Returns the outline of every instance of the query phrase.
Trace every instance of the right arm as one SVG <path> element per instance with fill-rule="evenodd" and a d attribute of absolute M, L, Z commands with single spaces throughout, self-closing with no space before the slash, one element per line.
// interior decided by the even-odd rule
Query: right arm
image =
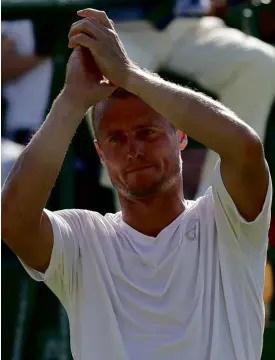
<path fill-rule="evenodd" d="M 86 111 L 85 108 L 75 107 L 65 93 L 61 93 L 54 103 L 47 119 L 31 141 L 26 147 L 16 162 L 3 187 L 2 194 L 2 238 L 11 249 L 17 255 L 30 267 L 40 271 L 45 272 L 49 264 L 53 245 L 53 234 L 51 224 L 46 214 L 43 210 L 49 197 L 63 162 L 66 152 L 74 134 L 80 122 Z"/>
<path fill-rule="evenodd" d="M 55 101 L 46 120 L 39 130 L 17 160 L 2 189 L 2 239 L 23 262 L 30 267 L 41 272 L 45 272 L 49 266 L 54 240 L 52 225 L 44 209 L 61 167 L 67 150 L 74 134 L 81 120 L 89 108 L 102 99 L 108 96 L 115 90 L 115 86 L 105 82 L 102 83 L 103 77 L 93 61 L 89 52 L 85 49 L 78 47 L 73 52 L 68 63 L 66 80 L 64 89 Z"/>

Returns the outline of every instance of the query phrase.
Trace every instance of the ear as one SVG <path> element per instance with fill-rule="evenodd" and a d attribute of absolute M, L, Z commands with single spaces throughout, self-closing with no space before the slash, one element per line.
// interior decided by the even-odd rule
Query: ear
<path fill-rule="evenodd" d="M 102 152 L 97 141 L 98 140 L 94 140 L 94 145 L 96 149 L 98 155 L 100 159 L 101 164 L 104 166 L 105 166 L 105 163 Z"/>
<path fill-rule="evenodd" d="M 186 134 L 179 130 L 177 130 L 177 134 L 179 142 L 179 147 L 180 151 L 184 150 L 186 147 L 188 143 L 188 139 Z"/>

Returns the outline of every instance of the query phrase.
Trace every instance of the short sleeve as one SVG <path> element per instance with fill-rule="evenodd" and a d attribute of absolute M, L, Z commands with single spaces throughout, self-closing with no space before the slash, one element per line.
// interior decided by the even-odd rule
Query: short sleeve
<path fill-rule="evenodd" d="M 25 269 L 32 278 L 37 281 L 44 281 L 46 284 L 55 294 L 65 306 L 75 283 L 79 264 L 80 253 L 79 248 L 79 238 L 81 235 L 81 220 L 83 217 L 84 210 L 64 210 L 53 212 L 45 210 L 51 222 L 54 236 L 54 242 L 49 266 L 45 273 L 42 273 L 31 268 L 25 264 L 19 259 Z"/>
<path fill-rule="evenodd" d="M 270 173 L 269 174 L 269 182 L 264 204 L 261 211 L 258 215 L 256 219 L 250 222 L 245 220 L 238 211 L 236 206 L 228 192 L 222 180 L 220 168 L 220 159 L 215 167 L 212 186 L 215 216 L 218 227 L 224 233 L 231 233 L 231 237 L 236 243 L 239 242 L 239 247 L 243 248 L 245 251 L 256 249 L 266 249 L 268 242 L 268 232 L 270 224 L 271 214 L 272 192 L 272 183 Z"/>

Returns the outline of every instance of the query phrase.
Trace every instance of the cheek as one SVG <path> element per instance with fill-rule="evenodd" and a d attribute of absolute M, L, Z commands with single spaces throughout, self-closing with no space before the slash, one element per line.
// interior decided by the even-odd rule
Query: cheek
<path fill-rule="evenodd" d="M 102 154 L 103 159 L 106 166 L 111 167 L 115 166 L 115 168 L 120 161 L 120 156 L 118 156 L 118 152 L 114 150 L 116 149 L 111 148 L 106 148 Z"/>
<path fill-rule="evenodd" d="M 163 164 L 164 170 L 168 169 L 172 169 L 179 168 L 181 163 L 181 159 L 179 153 L 177 149 L 171 149 L 171 146 L 168 151 L 167 147 L 166 149 L 163 149 L 163 148 L 159 151 L 158 155 L 161 163 Z"/>
<path fill-rule="evenodd" d="M 169 159 L 177 157 L 179 152 L 173 143 L 172 145 L 170 141 L 162 141 L 152 148 L 151 151 L 156 157 L 156 158 L 169 160 Z"/>
<path fill-rule="evenodd" d="M 111 153 L 105 153 L 104 156 L 104 163 L 107 169 L 110 176 L 110 177 L 114 178 L 118 178 L 122 170 L 125 166 L 123 167 L 123 159 L 117 154 L 113 152 L 109 152 Z"/>

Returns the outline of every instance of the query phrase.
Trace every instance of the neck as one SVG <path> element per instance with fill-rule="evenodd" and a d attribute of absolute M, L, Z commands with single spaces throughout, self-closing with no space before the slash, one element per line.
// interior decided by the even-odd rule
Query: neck
<path fill-rule="evenodd" d="M 127 198 L 120 194 L 119 193 L 119 198 L 122 210 L 122 216 L 124 221 L 133 228 L 146 235 L 155 237 L 167 226 L 183 212 L 185 208 L 184 203 L 184 197 L 182 187 L 182 183 L 181 185 L 168 191 L 146 198 Z"/>

